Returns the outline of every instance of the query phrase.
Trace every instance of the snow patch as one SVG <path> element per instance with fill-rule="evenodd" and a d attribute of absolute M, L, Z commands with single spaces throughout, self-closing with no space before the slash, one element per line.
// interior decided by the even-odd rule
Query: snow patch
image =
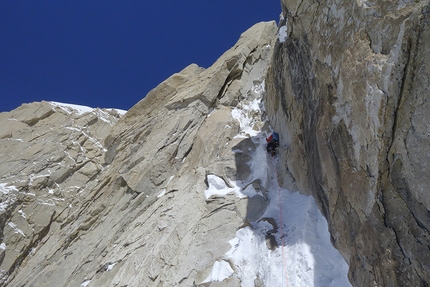
<path fill-rule="evenodd" d="M 85 106 L 72 104 L 68 104 L 59 102 L 51 101 L 50 103 L 55 106 L 60 108 L 66 112 L 66 113 L 70 114 L 74 112 L 78 114 L 79 115 L 81 115 L 88 112 L 91 112 L 95 109 L 87 106 Z"/>
<path fill-rule="evenodd" d="M 0 244 L 0 249 L 5 250 L 6 249 L 6 245 L 4 242 Z"/>
<path fill-rule="evenodd" d="M 287 25 L 286 25 L 279 27 L 278 35 L 278 39 L 280 43 L 284 43 L 288 37 L 288 30 L 287 32 L 288 28 Z"/>
<path fill-rule="evenodd" d="M 161 193 L 157 195 L 157 198 L 160 198 L 166 194 L 166 189 L 164 188 L 161 192 Z"/>
<path fill-rule="evenodd" d="M 232 110 L 232 117 L 238 121 L 240 125 L 240 133 L 235 137 L 250 137 L 258 135 L 259 132 L 256 124 L 258 121 L 256 114 L 260 115 L 260 110 L 259 106 L 261 101 L 260 97 L 253 100 L 254 101 L 240 103 L 239 105 Z"/>
<path fill-rule="evenodd" d="M 207 177 L 207 181 L 209 186 L 207 190 L 205 190 L 205 195 L 207 200 L 209 198 L 213 195 L 219 195 L 224 196 L 228 194 L 229 193 L 234 193 L 240 198 L 246 197 L 241 191 L 240 187 L 234 185 L 234 187 L 228 187 L 225 181 L 221 178 L 215 175 L 208 175 Z"/>
<path fill-rule="evenodd" d="M 16 200 L 16 195 L 10 192 L 18 192 L 19 190 L 14 186 L 9 185 L 9 187 L 7 183 L 0 183 L 0 214 L 6 213 L 5 212 L 9 205 L 13 204 Z"/>
<path fill-rule="evenodd" d="M 113 264 L 109 264 L 107 267 L 106 271 L 111 271 L 113 268 L 117 263 L 111 263 Z"/>
<path fill-rule="evenodd" d="M 18 192 L 18 190 L 15 186 L 11 186 L 9 185 L 8 187 L 7 183 L 0 183 L 0 192 L 2 192 L 4 194 L 9 194 L 10 191 L 14 191 Z"/>
<path fill-rule="evenodd" d="M 219 261 L 216 261 L 213 266 L 212 270 L 209 276 L 201 283 L 216 282 L 220 282 L 230 277 L 234 272 L 229 263 L 223 260 Z"/>
<path fill-rule="evenodd" d="M 80 286 L 83 287 L 87 286 L 91 281 L 92 280 L 87 280 L 83 282 Z"/>
<path fill-rule="evenodd" d="M 23 211 L 22 209 L 18 211 L 19 214 L 25 219 L 26 219 L 26 215 Z"/>
<path fill-rule="evenodd" d="M 69 114 L 76 113 L 80 116 L 81 115 L 88 112 L 93 112 L 97 109 L 97 114 L 101 120 L 105 121 L 106 122 L 111 123 L 110 121 L 106 119 L 108 116 L 105 111 L 98 109 L 86 106 L 80 105 L 70 104 L 52 101 L 48 103 L 52 105 L 60 108 Z M 104 110 L 111 111 L 116 112 L 121 116 L 123 116 L 127 111 L 119 109 L 113 108 L 108 108 Z"/>

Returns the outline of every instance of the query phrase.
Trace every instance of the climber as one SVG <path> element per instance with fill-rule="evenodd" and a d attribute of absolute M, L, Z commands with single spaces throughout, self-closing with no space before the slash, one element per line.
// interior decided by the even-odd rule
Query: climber
<path fill-rule="evenodd" d="M 277 155 L 276 154 L 276 150 L 275 150 L 279 145 L 279 135 L 275 132 L 273 132 L 267 139 L 266 137 L 267 146 L 266 148 L 267 152 L 273 156 Z"/>

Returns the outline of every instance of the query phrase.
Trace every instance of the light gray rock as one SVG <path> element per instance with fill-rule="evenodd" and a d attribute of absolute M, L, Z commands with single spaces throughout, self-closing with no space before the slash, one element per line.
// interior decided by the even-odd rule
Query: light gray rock
<path fill-rule="evenodd" d="M 270 22 L 255 25 L 242 35 L 236 45 L 226 52 L 207 70 L 193 64 L 164 81 L 133 107 L 111 127 L 105 130 L 100 124 L 100 115 L 85 114 L 77 118 L 56 118 L 59 128 L 53 128 L 62 148 L 43 142 L 50 129 L 40 125 L 53 117 L 62 117 L 56 112 L 49 114 L 49 103 L 30 104 L 28 108 L 41 110 L 36 118 L 21 116 L 27 122 L 34 123 L 18 149 L 24 159 L 35 163 L 31 170 L 25 169 L 28 164 L 13 160 L 17 147 L 5 146 L 12 156 L 8 161 L 15 169 L 2 177 L 2 181 L 18 186 L 18 180 L 25 180 L 35 168 L 41 176 L 49 169 L 51 173 L 44 178 L 36 177 L 30 182 L 21 184 L 18 193 L 28 204 L 16 203 L 4 221 L 3 227 L 20 215 L 18 209 L 37 209 L 39 194 L 43 192 L 58 200 L 48 214 L 37 216 L 42 231 L 27 246 L 28 253 L 17 252 L 13 261 L 8 253 L 12 243 L 6 243 L 6 254 L 0 262 L 17 262 L 12 266 L 4 269 L 3 283 L 7 286 L 79 286 L 84 283 L 88 286 L 197 286 L 207 278 L 215 261 L 220 260 L 231 247 L 228 241 L 235 237 L 235 232 L 247 220 L 254 220 L 262 211 L 258 210 L 249 218 L 238 211 L 249 199 L 241 199 L 232 194 L 223 197 L 213 196 L 207 199 L 204 192 L 207 188 L 206 176 L 212 174 L 223 178 L 227 183 L 245 179 L 242 170 L 247 171 L 246 149 L 242 150 L 244 157 L 236 157 L 243 140 L 235 137 L 239 131 L 238 123 L 232 118 L 231 111 L 241 100 L 252 94 L 250 90 L 264 78 L 272 53 L 272 43 L 276 33 L 276 23 Z M 238 278 L 230 278 L 220 283 L 206 283 L 200 286 L 241 286 Z M 4 141 L 11 141 L 11 137 L 18 138 L 11 129 L 0 133 Z M 8 114 L 0 114 L 2 122 L 12 117 Z M 50 156 L 42 148 L 46 146 L 48 150 L 58 149 Z M 36 196 L 24 191 L 27 187 L 32 189 Z M 86 130 L 94 126 L 89 137 Z M 45 186 L 55 189 L 52 194 Z M 265 202 L 256 198 L 250 201 Z M 252 141 L 247 145 L 252 148 Z"/>
<path fill-rule="evenodd" d="M 294 183 L 286 179 L 285 183 L 314 196 L 329 223 L 332 241 L 350 265 L 349 279 L 356 286 L 427 286 L 430 281 L 429 193 L 430 181 L 428 165 L 430 158 L 429 118 L 429 85 L 430 71 L 428 67 L 430 50 L 429 1 L 315 1 L 311 0 L 289 1 L 282 1 L 284 19 L 280 24 L 280 31 L 273 58 L 266 82 L 267 88 L 266 108 L 272 125 L 280 132 L 283 147 L 284 177 L 294 176 Z"/>
<path fill-rule="evenodd" d="M 5 283 L 8 279 L 8 275 L 14 273 L 27 259 L 33 255 L 37 247 L 48 236 L 53 224 L 59 223 L 66 219 L 73 209 L 81 204 L 82 196 L 96 184 L 95 179 L 103 168 L 105 150 L 102 144 L 104 137 L 118 120 L 120 116 L 116 111 L 95 109 L 86 113 L 78 113 L 64 105 L 42 102 L 38 103 L 25 104 L 13 111 L 0 114 L 0 156 L 2 160 L 0 164 L 0 189 L 1 199 L 0 218 L 1 242 L 4 248 L 0 249 L 0 266 L 1 274 L 0 283 Z"/>

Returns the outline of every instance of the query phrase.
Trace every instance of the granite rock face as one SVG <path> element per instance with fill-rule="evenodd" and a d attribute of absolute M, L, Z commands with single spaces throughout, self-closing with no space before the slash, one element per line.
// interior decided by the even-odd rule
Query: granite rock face
<path fill-rule="evenodd" d="M 277 30 L 275 22 L 257 24 L 244 33 L 236 44 L 206 70 L 193 64 L 164 81 L 119 119 L 114 111 L 97 110 L 77 115 L 70 115 L 58 106 L 44 102 L 25 105 L 9 113 L 0 114 L 1 157 L 8 160 L 0 164 L 1 178 L 2 205 L 0 258 L 1 284 L 9 286 L 196 286 L 207 278 L 215 261 L 221 258 L 231 248 L 227 241 L 235 236 L 235 231 L 247 221 L 248 198 L 239 198 L 233 195 L 205 197 L 208 175 L 215 175 L 223 179 L 227 185 L 247 175 L 249 157 L 236 157 L 237 150 L 249 148 L 248 142 L 236 137 L 240 127 L 230 111 L 251 92 L 254 87 L 262 84 L 273 49 L 272 43 Z M 239 279 L 229 278 L 223 286 L 240 286 Z M 203 286 L 221 286 L 216 283 L 203 283 Z M 5 124 L 13 121 L 13 127 Z"/>
<path fill-rule="evenodd" d="M 284 0 L 282 4 L 283 14 L 271 65 L 266 81 L 267 87 L 266 108 L 272 125 L 280 132 L 285 177 L 292 175 L 295 180 L 294 184 L 286 184 L 290 189 L 294 188 L 314 196 L 328 221 L 333 243 L 350 265 L 349 280 L 356 286 L 428 286 L 430 279 L 430 166 L 430 102 L 430 10 L 429 1 L 342 1 Z"/>
<path fill-rule="evenodd" d="M 0 261 L 1 276 L 0 281 L 4 283 L 9 274 L 15 270 L 34 252 L 38 245 L 46 239 L 53 223 L 63 223 L 73 212 L 74 208 L 80 205 L 87 192 L 97 184 L 97 178 L 105 165 L 104 156 L 105 150 L 102 144 L 105 137 L 121 116 L 117 111 L 96 109 L 86 112 L 76 110 L 67 105 L 55 103 L 42 102 L 22 105 L 14 111 L 0 114 L 0 152 L 2 160 L 0 164 L 0 228 L 1 232 Z"/>

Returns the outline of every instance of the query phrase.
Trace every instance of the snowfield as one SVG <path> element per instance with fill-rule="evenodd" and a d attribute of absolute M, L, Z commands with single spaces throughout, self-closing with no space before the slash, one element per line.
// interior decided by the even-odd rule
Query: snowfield
<path fill-rule="evenodd" d="M 208 176 L 209 188 L 204 192 L 207 198 L 213 195 L 224 195 L 233 191 L 239 197 L 247 196 L 252 197 L 258 193 L 254 190 L 250 192 L 241 189 L 249 183 L 259 179 L 263 188 L 267 191 L 265 196 L 270 204 L 261 218 L 273 218 L 277 226 L 272 225 L 268 220 L 261 220 L 237 231 L 236 236 L 229 241 L 231 248 L 225 255 L 224 260 L 215 262 L 211 273 L 204 282 L 216 281 L 220 282 L 231 276 L 235 276 L 241 280 L 243 287 L 253 287 L 258 281 L 265 286 L 287 287 L 307 286 L 305 287 L 320 286 L 342 287 L 351 286 L 347 278 L 348 266 L 338 251 L 331 245 L 327 222 L 320 212 L 313 198 L 281 188 L 278 183 L 277 172 L 277 158 L 269 156 L 265 150 L 267 134 L 255 128 L 257 122 L 261 120 L 263 107 L 261 100 L 264 90 L 264 81 L 250 92 L 251 98 L 244 101 L 232 111 L 232 116 L 239 121 L 241 130 L 237 137 L 250 137 L 256 146 L 250 165 L 252 171 L 246 184 L 237 182 L 235 188 L 228 187 L 222 178 L 214 176 Z M 275 247 L 269 249 L 266 240 L 271 237 L 276 240 Z"/>

